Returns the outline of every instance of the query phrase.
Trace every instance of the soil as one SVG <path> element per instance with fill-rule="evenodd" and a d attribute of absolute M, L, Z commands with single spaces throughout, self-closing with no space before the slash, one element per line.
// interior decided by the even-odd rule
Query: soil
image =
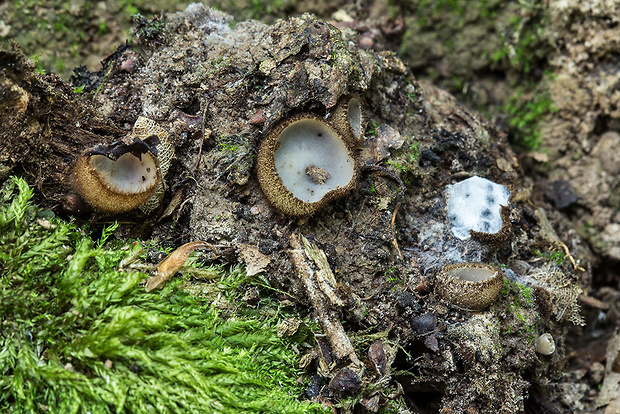
<path fill-rule="evenodd" d="M 618 108 L 617 32 L 618 6 L 604 2 L 584 6 L 572 1 L 549 3 L 545 37 L 555 45 L 549 56 L 534 56 L 533 62 L 553 69 L 555 76 L 545 81 L 557 111 L 550 113 L 540 129 L 546 152 L 526 153 L 512 146 L 503 116 L 497 112 L 518 70 L 481 57 L 497 49 L 510 19 L 525 10 L 500 2 L 460 10 L 458 22 L 439 1 L 433 9 L 422 10 L 422 5 L 315 3 L 310 14 L 283 20 L 243 21 L 259 12 L 247 7 L 233 17 L 195 4 L 179 13 L 137 19 L 130 45 L 116 32 L 111 38 L 118 49 L 103 60 L 103 67 L 78 70 L 70 84 L 54 74 L 44 75 L 16 49 L 2 51 L 2 136 L 9 138 L 0 143 L 0 181 L 10 174 L 24 175 L 38 190 L 38 201 L 64 216 L 92 222 L 123 219 L 117 235 L 151 237 L 170 247 L 201 239 L 217 248 L 222 263 L 244 262 L 253 274 L 263 273 L 283 305 L 315 319 L 325 334 L 301 361 L 307 372 L 308 397 L 344 412 L 373 412 L 386 407 L 402 412 L 614 412 L 618 404 L 617 354 L 620 313 L 620 211 Z M 255 155 L 261 139 L 278 121 L 304 112 L 325 118 L 352 94 L 364 102 L 365 138 L 359 145 L 360 176 L 356 189 L 309 217 L 293 219 L 275 212 L 262 193 L 255 174 Z M 148 217 L 139 212 L 112 218 L 91 210 L 77 196 L 70 172 L 76 156 L 97 144 L 113 142 L 130 133 L 139 116 L 147 117 L 170 133 L 176 154 L 166 178 L 167 194 L 158 209 Z M 445 187 L 476 174 L 508 187 L 512 194 L 502 239 L 483 237 L 461 241 L 452 236 L 445 208 Z M 454 306 L 433 289 L 444 263 L 485 262 L 502 269 L 506 283 L 498 300 L 489 308 L 476 313 Z M 490 122 L 435 84 L 446 86 L 458 76 L 457 96 L 493 115 Z M 557 349 L 550 356 L 536 352 L 536 339 L 544 333 L 551 333 Z M 271 11 L 297 15 L 304 10 L 282 1 Z M 452 43 L 447 42 L 449 22 L 460 28 Z M 338 402 L 353 396 L 360 402 L 348 409 Z M 478 17 L 485 11 L 496 13 L 486 24 Z M 274 291 L 249 294 L 253 303 Z M 17 27 L 13 20 L 4 19 L 5 26 Z M 101 17 L 113 22 L 116 12 Z"/>

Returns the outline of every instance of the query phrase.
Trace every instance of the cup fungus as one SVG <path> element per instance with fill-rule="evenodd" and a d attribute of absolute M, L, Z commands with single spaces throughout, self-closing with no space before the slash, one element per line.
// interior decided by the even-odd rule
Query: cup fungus
<path fill-rule="evenodd" d="M 338 130 L 344 135 L 350 135 L 355 142 L 360 142 L 362 138 L 364 120 L 363 115 L 361 99 L 356 95 L 352 95 L 342 99 L 341 101 L 332 112 L 329 119 Z"/>
<path fill-rule="evenodd" d="M 357 179 L 358 162 L 353 150 L 350 136 L 345 135 L 331 123 L 313 115 L 303 114 L 286 119 L 275 126 L 261 143 L 257 158 L 257 174 L 260 185 L 270 203 L 283 214 L 294 216 L 303 216 L 310 215 L 330 201 L 345 194 L 354 187 Z"/>
<path fill-rule="evenodd" d="M 478 263 L 460 263 L 456 264 L 444 265 L 436 277 L 436 291 L 445 300 L 459 307 L 471 310 L 481 310 L 486 308 L 492 304 L 498 297 L 503 286 L 503 278 L 501 272 L 494 267 L 486 264 Z"/>
<path fill-rule="evenodd" d="M 167 131 L 152 120 L 142 116 L 137 119 L 132 131 L 133 136 L 150 143 L 157 156 L 161 178 L 154 193 L 149 200 L 139 206 L 139 208 L 143 213 L 148 214 L 159 206 L 167 188 L 165 178 L 174 155 L 174 147 L 170 136 Z"/>
<path fill-rule="evenodd" d="M 153 195 L 161 181 L 161 175 L 158 160 L 151 146 L 138 138 L 134 138 L 134 142 L 128 143 L 118 141 L 107 146 L 99 145 L 91 150 L 84 152 L 78 159 L 72 170 L 72 177 L 76 188 L 85 201 L 98 211 L 115 214 L 132 210 L 147 202 Z"/>
<path fill-rule="evenodd" d="M 554 353 L 556 348 L 555 343 L 553 336 L 549 333 L 544 333 L 538 337 L 535 342 L 535 351 L 543 355 L 550 355 Z"/>

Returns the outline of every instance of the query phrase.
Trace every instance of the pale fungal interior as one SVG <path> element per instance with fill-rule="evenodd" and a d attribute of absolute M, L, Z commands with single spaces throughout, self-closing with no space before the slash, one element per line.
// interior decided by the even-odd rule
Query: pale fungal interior
<path fill-rule="evenodd" d="M 541 354 L 546 355 L 551 355 L 555 350 L 555 341 L 550 333 L 544 333 L 537 338 L 536 343 L 536 351 Z"/>
<path fill-rule="evenodd" d="M 362 122 L 361 105 L 361 101 L 357 98 L 353 98 L 349 100 L 348 109 L 348 117 L 351 128 L 355 138 L 359 138 L 361 135 Z"/>
<path fill-rule="evenodd" d="M 285 187 L 298 199 L 304 202 L 310 203 L 319 201 L 330 191 L 347 186 L 354 176 L 354 161 L 345 144 L 337 134 L 325 124 L 317 120 L 311 119 L 303 119 L 294 122 L 285 128 L 278 138 L 274 155 L 276 169 Z"/>
<path fill-rule="evenodd" d="M 476 282 L 484 281 L 490 279 L 494 276 L 496 272 L 492 270 L 487 268 L 473 267 L 461 267 L 457 268 L 448 270 L 449 275 L 461 280 L 467 281 Z"/>
<path fill-rule="evenodd" d="M 454 236 L 462 240 L 470 238 L 470 230 L 487 233 L 498 233 L 503 225 L 500 213 L 501 206 L 508 206 L 510 193 L 506 187 L 481 177 L 474 176 L 456 184 L 447 187 L 447 211 L 451 229 Z"/>
<path fill-rule="evenodd" d="M 116 161 L 112 160 L 105 156 L 99 154 L 90 156 L 89 162 L 94 171 L 98 174 L 102 182 L 112 191 L 125 194 L 138 194 L 147 190 L 157 183 L 157 166 L 155 158 L 149 153 L 141 154 L 141 158 L 136 157 L 132 153 L 128 152 L 119 157 Z"/>

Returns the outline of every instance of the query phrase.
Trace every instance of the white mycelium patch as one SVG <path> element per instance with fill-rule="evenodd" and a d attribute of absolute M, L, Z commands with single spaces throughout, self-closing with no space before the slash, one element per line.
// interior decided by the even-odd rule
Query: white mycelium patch
<path fill-rule="evenodd" d="M 119 193 L 128 194 L 134 194 L 143 192 L 153 186 L 157 179 L 157 165 L 153 156 L 148 153 L 142 154 L 140 159 L 128 152 L 119 157 L 116 161 L 110 159 L 103 155 L 92 155 L 89 160 L 91 166 L 99 176 L 102 182 L 111 190 Z"/>
<path fill-rule="evenodd" d="M 507 188 L 484 178 L 475 176 L 458 183 L 447 187 L 447 213 L 453 235 L 462 240 L 470 238 L 470 230 L 488 233 L 498 233 L 503 225 L 500 213 L 501 206 L 508 206 L 510 193 Z"/>
<path fill-rule="evenodd" d="M 284 129 L 278 139 L 275 154 L 275 163 L 277 171 L 285 187 L 298 199 L 310 203 L 319 201 L 330 191 L 346 186 L 354 176 L 354 162 L 345 144 L 334 131 L 325 124 L 313 119 L 303 119 L 293 123 Z"/>

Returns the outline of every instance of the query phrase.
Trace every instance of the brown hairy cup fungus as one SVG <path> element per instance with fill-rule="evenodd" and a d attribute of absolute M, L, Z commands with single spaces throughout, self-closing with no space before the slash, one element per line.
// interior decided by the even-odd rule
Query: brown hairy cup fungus
<path fill-rule="evenodd" d="M 479 263 L 461 263 L 457 264 L 444 265 L 441 270 L 436 276 L 436 292 L 445 300 L 456 306 L 470 310 L 481 310 L 486 308 L 492 304 L 498 297 L 503 286 L 503 277 L 500 270 L 490 265 Z"/>
<path fill-rule="evenodd" d="M 338 130 L 344 135 L 350 135 L 354 142 L 360 142 L 362 139 L 364 120 L 363 116 L 362 103 L 358 95 L 353 95 L 343 98 L 333 111 L 329 117 L 329 119 Z"/>
<path fill-rule="evenodd" d="M 147 202 L 154 194 L 161 182 L 161 175 L 158 160 L 151 146 L 138 138 L 134 138 L 134 142 L 128 143 L 118 141 L 106 146 L 100 145 L 80 155 L 72 170 L 72 176 L 75 187 L 87 203 L 97 210 L 102 212 L 115 214 L 132 210 Z"/>
<path fill-rule="evenodd" d="M 167 188 L 165 178 L 174 154 L 174 147 L 172 144 L 170 136 L 167 131 L 152 120 L 143 116 L 139 117 L 134 125 L 131 135 L 134 137 L 149 143 L 157 157 L 161 178 L 154 193 L 148 201 L 138 207 L 143 213 L 148 214 L 153 210 L 159 206 Z"/>
<path fill-rule="evenodd" d="M 301 216 L 310 215 L 330 201 L 345 194 L 354 187 L 357 179 L 358 161 L 353 151 L 350 137 L 343 134 L 329 122 L 311 114 L 303 114 L 286 119 L 275 126 L 261 143 L 257 158 L 257 174 L 260 185 L 269 202 L 281 213 L 292 216 Z"/>

